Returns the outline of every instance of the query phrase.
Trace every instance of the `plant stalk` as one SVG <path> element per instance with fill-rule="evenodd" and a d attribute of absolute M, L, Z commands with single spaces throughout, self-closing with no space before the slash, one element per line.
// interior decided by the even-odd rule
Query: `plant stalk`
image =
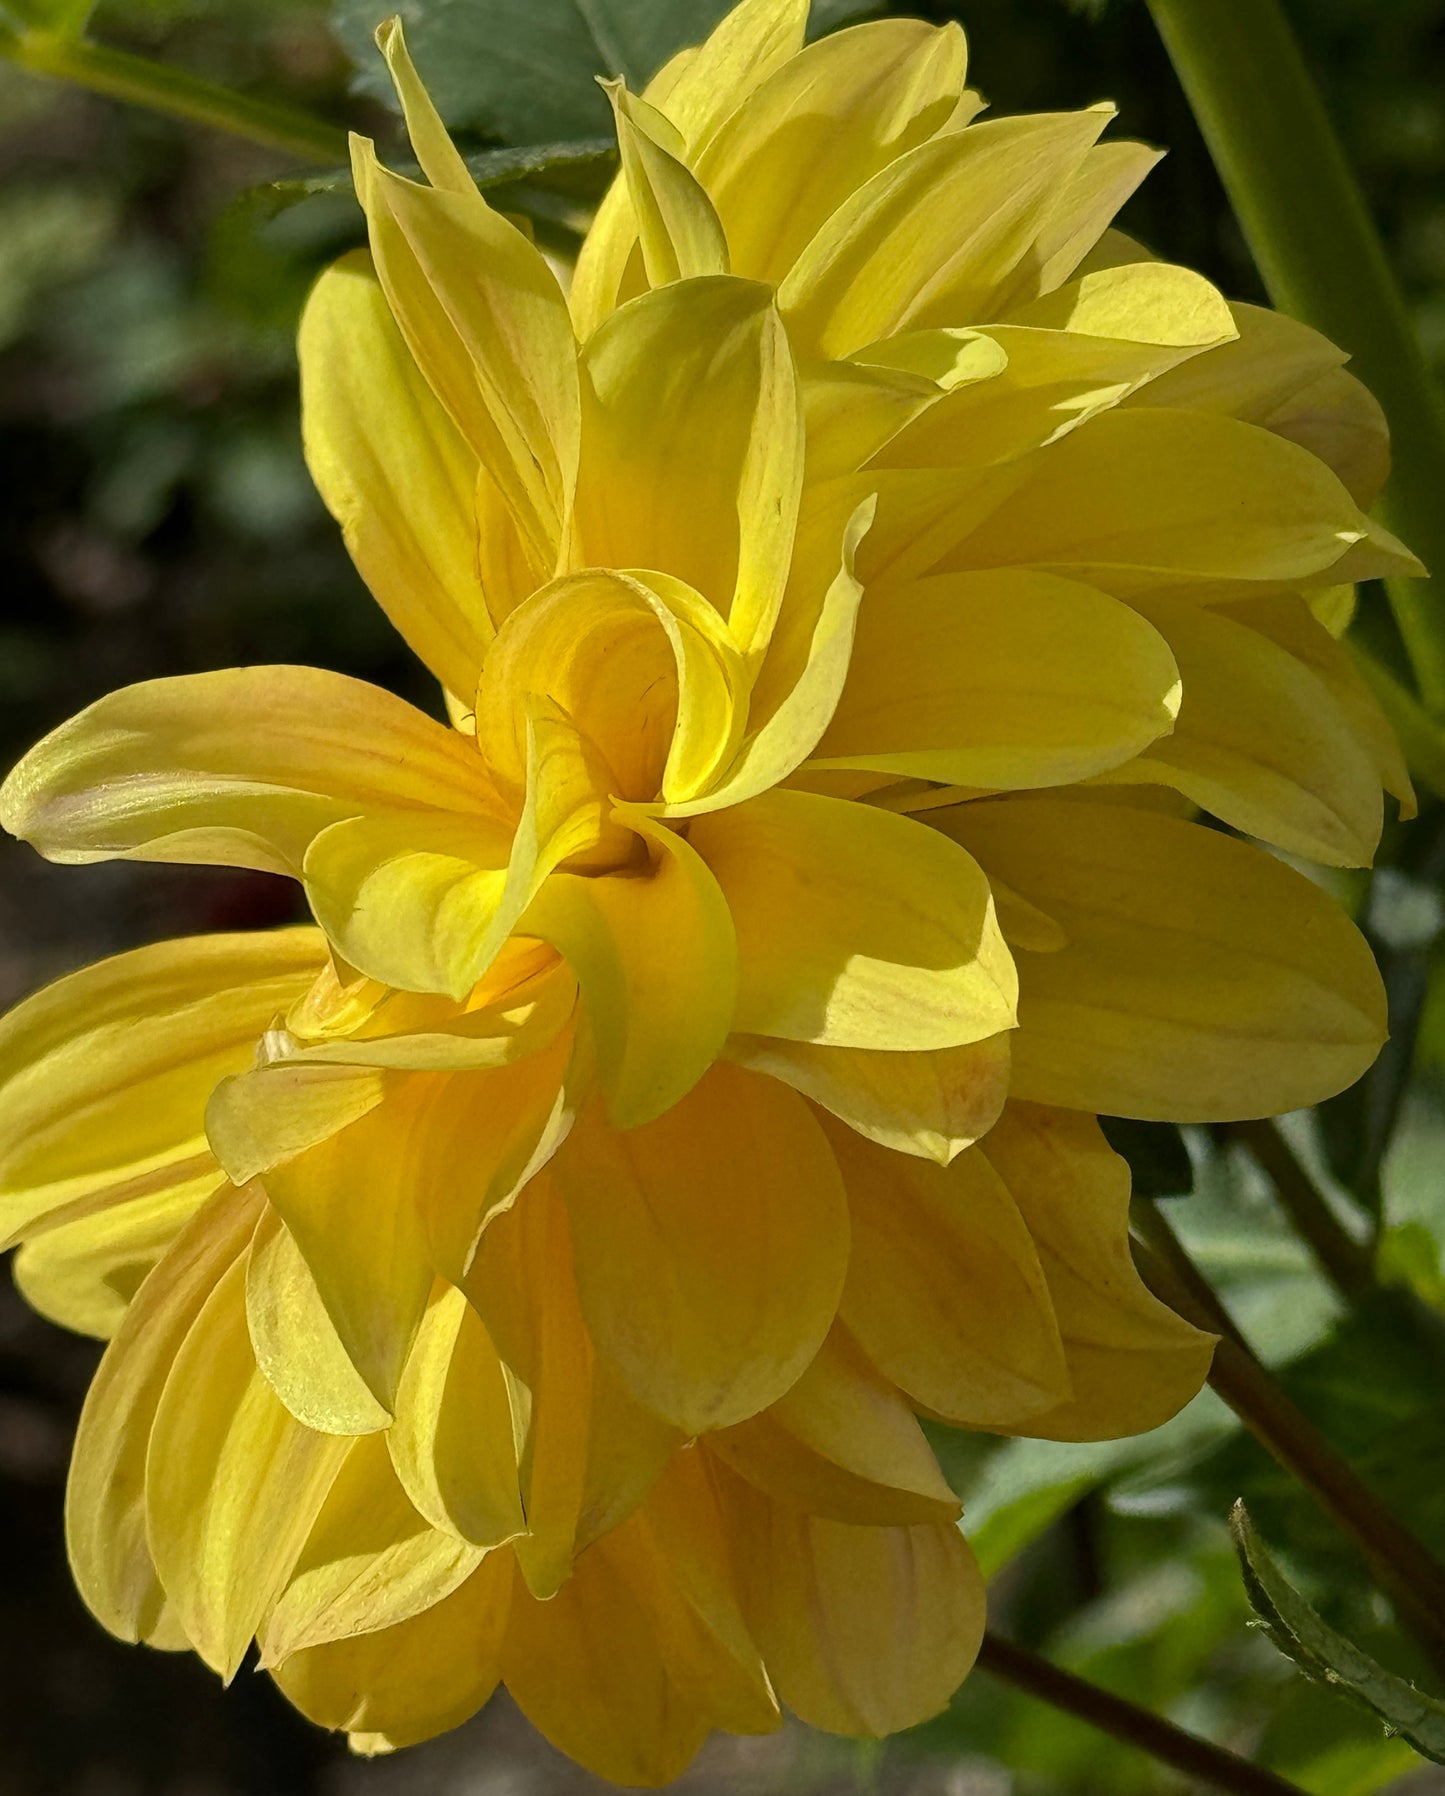
<path fill-rule="evenodd" d="M 0 27 L 0 54 L 31 72 L 68 81 L 163 114 L 216 128 L 308 163 L 344 167 L 348 158 L 347 133 L 293 107 L 237 93 L 185 70 L 112 49 L 62 31 Z"/>
<path fill-rule="evenodd" d="M 1387 521 L 1427 565 L 1445 574 L 1445 401 L 1434 384 L 1380 238 L 1279 0 L 1147 0 L 1270 295 L 1279 307 L 1320 330 L 1353 356 L 1356 371 L 1383 405 L 1393 434 L 1394 470 L 1382 506 Z M 1389 581 L 1390 601 L 1427 710 L 1445 713 L 1445 623 L 1421 580 Z"/>
<path fill-rule="evenodd" d="M 1057 1666 L 991 1632 L 985 1636 L 978 1660 L 979 1669 L 1144 1753 L 1184 1776 L 1231 1796 L 1300 1796 L 1299 1787 L 1103 1688 Z"/>
<path fill-rule="evenodd" d="M 1356 1543 L 1375 1578 L 1434 1665 L 1445 1670 L 1445 1569 L 1414 1533 L 1399 1521 L 1298 1407 L 1255 1356 L 1157 1207 L 1147 1202 L 1136 1206 L 1135 1224 L 1142 1241 L 1140 1270 L 1155 1294 L 1188 1320 L 1220 1335 L 1208 1381 L 1254 1437 L 1284 1469 L 1305 1485 L 1338 1526 Z"/>
<path fill-rule="evenodd" d="M 1324 1273 L 1341 1297 L 1351 1304 L 1378 1288 L 1371 1248 L 1349 1235 L 1274 1122 L 1252 1121 L 1229 1125 L 1226 1137 L 1244 1146 L 1271 1181 L 1280 1204 Z"/>

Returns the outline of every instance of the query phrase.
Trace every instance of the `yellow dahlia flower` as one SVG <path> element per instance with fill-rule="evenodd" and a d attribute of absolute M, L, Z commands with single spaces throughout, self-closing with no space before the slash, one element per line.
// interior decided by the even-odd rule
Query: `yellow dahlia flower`
<path fill-rule="evenodd" d="M 54 859 L 218 860 L 299 877 L 320 929 L 161 945 L 74 976 L 18 1009 L 0 1037 L 0 1210 L 30 1299 L 64 1323 L 114 1337 L 86 1410 L 71 1483 L 71 1557 L 90 1606 L 118 1634 L 194 1648 L 228 1674 L 253 1638 L 302 1709 L 367 1741 L 423 1738 L 479 1704 L 499 1676 L 565 1750 L 618 1778 L 671 1776 L 709 1728 L 771 1725 L 778 1697 L 818 1725 L 879 1734 L 935 1711 L 967 1668 L 979 1632 L 979 1588 L 915 1416 L 1077 1440 L 1151 1427 L 1198 1389 L 1210 1346 L 1142 1290 L 1126 1251 L 1127 1175 L 1090 1113 L 1199 1122 L 1307 1105 L 1355 1079 L 1383 1039 L 1384 995 L 1363 940 L 1317 885 L 1194 812 L 1328 865 L 1369 860 L 1387 787 L 1409 800 L 1391 734 L 1316 614 L 1353 580 L 1411 563 L 1363 512 L 1384 469 L 1379 413 L 1318 337 L 1242 307 L 1106 231 L 1149 153 L 1096 142 L 1107 113 L 976 123 L 959 33 L 891 20 L 804 47 L 798 0 L 750 0 L 636 98 L 613 88 L 624 170 L 585 247 L 568 303 L 549 264 L 475 189 L 408 62 L 398 28 L 382 34 L 426 184 L 400 179 L 359 142 L 354 163 L 372 246 L 321 277 L 301 327 L 307 458 L 367 584 L 447 692 L 449 728 L 378 690 L 309 668 L 248 669 L 149 683 L 105 698 L 33 749 L 4 786 L 3 821 Z M 632 1683 L 596 1627 L 614 1609 L 639 1637 Z"/>

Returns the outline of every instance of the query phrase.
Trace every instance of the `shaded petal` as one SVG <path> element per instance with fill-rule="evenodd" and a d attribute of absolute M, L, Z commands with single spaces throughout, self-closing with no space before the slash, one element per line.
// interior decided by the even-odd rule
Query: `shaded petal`
<path fill-rule="evenodd" d="M 250 1641 L 286 1584 L 349 1448 L 347 1440 L 307 1430 L 289 1414 L 257 1367 L 247 1334 L 243 1261 L 237 1260 L 222 1274 L 175 1355 L 152 1425 L 145 1475 L 147 1536 L 159 1579 L 198 1655 L 228 1680 L 239 1667 Z"/>
<path fill-rule="evenodd" d="M 1210 829 L 1132 805 L 1022 797 L 974 804 L 930 816 L 1063 925 L 1068 943 L 1055 954 L 1022 957 L 1020 1026 L 1013 1048 L 1013 1091 L 1021 1097 L 1074 1109 L 1159 1120 L 1202 1121 L 1269 1116 L 1312 1104 L 1350 1084 L 1372 1062 L 1385 1036 L 1385 1003 L 1379 975 L 1364 939 L 1330 896 L 1263 851 Z"/>
<path fill-rule="evenodd" d="M 760 654 L 772 629 L 787 577 L 802 478 L 803 428 L 791 353 L 769 287 L 717 275 L 662 288 L 631 302 L 607 320 L 587 344 L 583 357 L 583 461 L 578 481 L 572 565 L 661 569 L 691 585 L 726 616 L 734 643 L 752 661 Z"/>
<path fill-rule="evenodd" d="M 1048 206 L 1031 250 L 995 297 L 994 314 L 1001 317 L 1042 294 L 1047 295 L 1067 281 L 1104 236 L 1113 217 L 1162 158 L 1164 152 L 1134 141 L 1116 140 L 1092 145 L 1077 168 L 1061 182 Z"/>
<path fill-rule="evenodd" d="M 127 1641 L 150 1640 L 173 1621 L 147 1540 L 145 1511 L 147 1454 L 155 1413 L 176 1356 L 217 1282 L 243 1257 L 261 1207 L 258 1195 L 225 1189 L 198 1213 L 137 1293 L 92 1380 L 78 1424 L 66 1493 L 66 1544 L 72 1572 L 87 1606 L 108 1631 Z"/>
<path fill-rule="evenodd" d="M 708 193 L 686 165 L 686 147 L 680 133 L 664 113 L 628 92 L 623 81 L 602 83 L 613 108 L 623 172 L 638 225 L 641 251 L 649 285 L 655 288 L 680 280 L 729 272 L 728 242 Z"/>
<path fill-rule="evenodd" d="M 773 790 L 737 808 L 694 819 L 689 840 L 708 864 L 728 900 L 738 937 L 740 976 L 737 1030 L 832 1046 L 929 1050 L 978 1040 L 1012 1026 L 1016 987 L 1011 959 L 999 932 L 985 878 L 966 858 L 938 851 L 938 837 L 915 821 L 868 807 L 801 792 Z"/>
<path fill-rule="evenodd" d="M 51 1227 L 127 1201 L 148 1202 L 159 1193 L 215 1173 L 204 1130 L 204 1106 L 216 1081 L 251 1064 L 258 1039 L 277 1015 L 304 994 L 324 962 L 324 943 L 313 929 L 183 938 L 128 952 L 61 979 L 16 1006 L 0 1023 L 0 1225 L 9 1246 L 43 1223 Z"/>
<path fill-rule="evenodd" d="M 1126 762 L 1172 730 L 1179 707 L 1179 670 L 1160 631 L 1121 602 L 1084 585 L 1041 573 L 1004 569 L 990 574 L 942 576 L 876 594 L 862 611 L 848 681 L 813 765 L 850 767 L 985 789 L 1073 783 Z"/>
<path fill-rule="evenodd" d="M 412 1503 L 434 1528 L 481 1548 L 492 1548 L 521 1534 L 526 1526 L 520 1494 L 507 1382 L 501 1362 L 475 1309 L 457 1287 L 439 1284 L 418 1331 L 397 1392 L 396 1420 L 387 1437 L 395 1469 Z"/>
<path fill-rule="evenodd" d="M 384 1438 L 372 1435 L 355 1442 L 331 1488 L 285 1590 L 268 1617 L 261 1638 L 261 1664 L 269 1667 L 308 1647 L 393 1627 L 446 1599 L 481 1564 L 482 1552 L 428 1526 L 411 1504 L 393 1472 Z"/>
<path fill-rule="evenodd" d="M 1037 1246 L 1063 1341 L 1073 1394 L 1056 1409 L 1029 1418 L 1020 1431 L 1032 1437 L 1069 1440 L 1112 1439 L 1146 1432 L 1164 1423 L 1198 1392 L 1208 1374 L 1215 1339 L 1191 1326 L 1154 1297 L 1138 1276 L 1129 1248 L 1130 1173 L 1127 1164 L 1109 1148 L 1094 1118 L 1076 1113 L 1013 1102 L 978 1150 L 1007 1184 Z"/>
<path fill-rule="evenodd" d="M 783 1394 L 812 1359 L 827 1333 L 840 1295 L 848 1250 L 845 1203 L 837 1169 L 824 1138 L 802 1098 L 768 1080 L 719 1064 L 695 1090 L 658 1120 L 624 1133 L 610 1130 L 595 1113 L 583 1115 L 552 1169 L 571 1216 L 579 1297 L 593 1338 L 638 1400 L 689 1434 L 743 1420 Z"/>
<path fill-rule="evenodd" d="M 1010 1035 L 1002 1033 L 961 1047 L 912 1052 L 825 1047 L 755 1035 L 733 1035 L 727 1053 L 735 1062 L 788 1084 L 878 1145 L 946 1164 L 994 1125 L 1008 1089 Z"/>
<path fill-rule="evenodd" d="M 467 816 L 497 805 L 473 745 L 394 696 L 362 681 L 312 668 L 283 666 L 234 669 L 145 682 L 105 696 L 51 733 L 24 757 L 8 777 L 0 797 L 0 823 L 53 860 L 70 863 L 123 858 L 236 865 L 296 875 L 310 843 L 328 824 L 366 812 L 405 810 L 415 818 L 436 811 Z"/>
<path fill-rule="evenodd" d="M 319 1726 L 348 1731 L 355 1751 L 378 1752 L 419 1742 L 457 1726 L 484 1705 L 499 1681 L 503 1638 L 511 1609 L 512 1566 L 508 1554 L 489 1554 L 459 1588 L 440 1602 L 389 1628 L 311 1647 L 272 1667 L 272 1675 L 290 1702 Z"/>
<path fill-rule="evenodd" d="M 431 390 L 398 331 L 368 257 L 358 251 L 324 271 L 307 301 L 299 330 L 303 439 L 309 469 L 360 573 L 401 634 L 447 689 L 471 698 L 493 629 L 480 586 L 476 493 L 478 459 Z"/>
<path fill-rule="evenodd" d="M 977 1149 L 970 1149 L 944 1168 L 879 1148 L 831 1124 L 827 1130 L 846 1184 L 854 1245 L 840 1315 L 873 1364 L 920 1406 L 953 1422 L 976 1427 L 1008 1426 L 1054 1407 L 1068 1396 L 1067 1370 L 1048 1290 L 1031 1237 L 1010 1192 Z"/>
<path fill-rule="evenodd" d="M 1361 743 L 1325 684 L 1293 655 L 1234 619 L 1230 609 L 1150 600 L 1147 613 L 1167 640 L 1177 660 L 1185 694 L 1174 733 L 1107 776 L 1124 783 L 1142 780 L 1170 785 L 1233 827 L 1312 860 L 1335 866 L 1369 865 L 1384 823 L 1378 766 L 1367 746 Z"/>
<path fill-rule="evenodd" d="M 984 1629 L 985 1589 L 972 1555 L 956 1526 L 919 1524 L 911 1527 L 859 1527 L 777 1504 L 720 1470 L 732 1525 L 746 1613 L 781 1699 L 806 1723 L 834 1733 L 876 1739 L 927 1719 L 943 1709 L 974 1663 Z"/>
<path fill-rule="evenodd" d="M 911 1408 L 893 1387 L 878 1376 L 841 1326 L 836 1326 L 821 1351 L 788 1393 L 759 1415 L 708 1437 L 709 1450 L 753 1485 L 778 1501 L 836 1520 L 877 1526 L 957 1521 L 961 1507 L 942 1474 Z"/>

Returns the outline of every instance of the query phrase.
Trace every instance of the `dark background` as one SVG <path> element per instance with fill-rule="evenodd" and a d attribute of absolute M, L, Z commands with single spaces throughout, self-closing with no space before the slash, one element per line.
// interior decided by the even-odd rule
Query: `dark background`
<path fill-rule="evenodd" d="M 382 682 L 433 708 L 431 687 L 364 592 L 307 480 L 299 452 L 293 326 L 308 281 L 350 222 L 344 206 L 301 209 L 262 230 L 240 193 L 289 167 L 261 150 L 30 77 L 0 62 L 0 756 L 7 764 L 41 733 L 101 693 L 132 680 L 241 663 L 311 661 Z M 90 1621 L 70 1586 L 61 1539 L 61 1498 L 70 1431 L 97 1350 L 30 1315 L 6 1282 L 0 1293 L 0 1796 L 303 1796 L 529 1795 L 595 1787 L 545 1748 L 502 1703 L 459 1735 L 386 1764 L 361 1765 L 301 1722 L 249 1671 L 225 1694 L 198 1662 L 116 1645 Z M 1030 1549 L 999 1584 L 1004 1615 L 1021 1635 L 1046 1644 L 1086 1617 L 1107 1675 L 1195 1724 L 1294 1764 L 1312 1735 L 1378 1745 L 1379 1731 L 1293 1685 L 1262 1642 L 1248 1636 L 1219 1537 L 1177 1520 L 1119 1519 L 1090 1497 Z M 972 79 L 1000 113 L 1117 100 L 1122 131 L 1171 150 L 1122 222 L 1161 253 L 1201 268 L 1237 297 L 1263 296 L 1198 134 L 1141 3 L 1072 11 L 1057 0 L 979 0 L 898 9 L 963 20 L 972 44 Z M 1445 363 L 1445 0 L 1299 0 L 1290 8 L 1404 281 L 1431 359 Z M 1007 1796 L 1012 1790 L 1107 1796 L 1171 1787 L 1167 1780 L 977 1680 L 950 1720 L 881 1753 L 791 1732 L 771 1743 L 714 1743 L 686 1787 L 699 1790 L 901 1790 L 929 1796 Z M 0 1003 L 103 953 L 170 934 L 284 921 L 297 913 L 291 888 L 264 876 L 147 867 L 51 868 L 9 841 L 0 846 Z M 388 120 L 347 93 L 349 70 L 318 5 L 277 0 L 118 0 L 99 9 L 100 36 L 385 133 Z M 1193 1582 L 1138 1595 L 1143 1565 L 1175 1550 Z M 1377 1773 L 1339 1773 L 1329 1796 L 1383 1787 Z M 1445 1787 L 1428 1771 L 1408 1779 L 1412 1792 Z M 1169 1620 L 1171 1646 L 1150 1632 Z"/>

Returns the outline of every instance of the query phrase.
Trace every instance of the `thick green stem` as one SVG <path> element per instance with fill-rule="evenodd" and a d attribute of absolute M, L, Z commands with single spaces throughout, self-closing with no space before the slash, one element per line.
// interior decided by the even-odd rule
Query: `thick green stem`
<path fill-rule="evenodd" d="M 1371 687 L 1399 737 L 1413 779 L 1438 797 L 1445 798 L 1445 725 L 1427 713 L 1399 679 L 1356 641 L 1346 643 L 1357 669 Z"/>
<path fill-rule="evenodd" d="M 1381 401 L 1391 425 L 1395 465 L 1383 507 L 1387 520 L 1429 568 L 1445 572 L 1445 408 L 1414 334 L 1402 295 L 1352 172 L 1278 0 L 1149 0 L 1149 5 L 1270 293 L 1279 307 L 1316 327 L 1350 353 L 1360 376 Z M 1445 711 L 1445 619 L 1419 580 L 1390 581 L 1390 599 L 1427 709 Z"/>
<path fill-rule="evenodd" d="M 1119 1696 L 1069 1672 L 993 1633 L 986 1634 L 978 1659 L 979 1669 L 1144 1753 L 1190 1779 L 1231 1796 L 1300 1796 L 1299 1787 L 1191 1733 Z"/>
<path fill-rule="evenodd" d="M 62 31 L 0 27 L 0 54 L 35 73 L 67 81 L 175 117 L 208 125 L 313 164 L 345 165 L 349 154 L 345 132 L 288 106 L 236 93 L 189 72 L 96 44 Z"/>
<path fill-rule="evenodd" d="M 1390 1597 L 1399 1615 L 1436 1666 L 1445 1668 L 1445 1568 L 1413 1533 L 1400 1522 L 1298 1407 L 1253 1353 L 1156 1205 L 1144 1201 L 1135 1206 L 1134 1225 L 1141 1240 L 1140 1269 L 1155 1294 L 1187 1319 L 1220 1335 L 1209 1384 L 1276 1461 L 1308 1488 L 1337 1525 L 1356 1543 L 1379 1585 Z"/>

